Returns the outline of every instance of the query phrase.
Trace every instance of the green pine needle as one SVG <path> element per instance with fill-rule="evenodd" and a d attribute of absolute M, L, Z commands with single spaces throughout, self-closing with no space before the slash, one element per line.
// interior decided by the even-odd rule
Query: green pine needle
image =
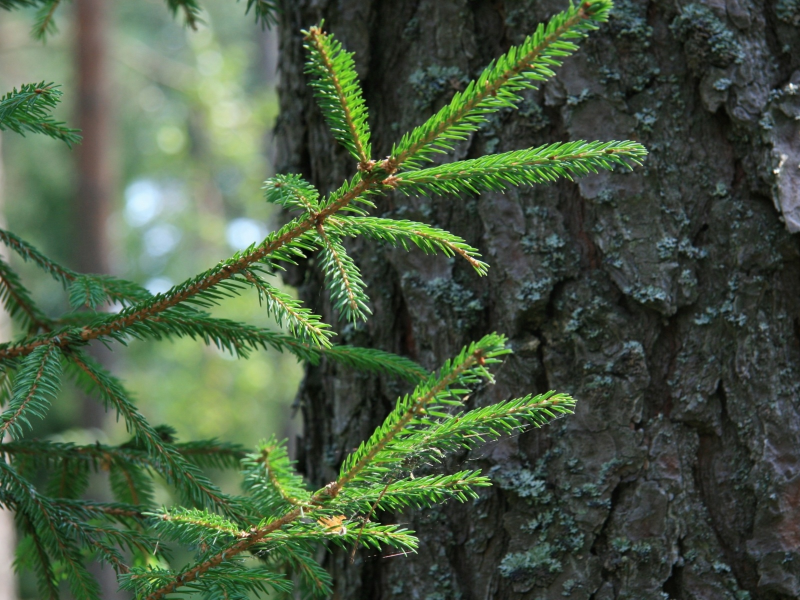
<path fill-rule="evenodd" d="M 200 6 L 196 0 L 166 0 L 167 6 L 172 14 L 176 16 L 179 12 L 183 14 L 185 23 L 189 27 L 194 30 L 197 30 L 197 25 L 204 22 L 200 16 L 201 10 Z"/>
<path fill-rule="evenodd" d="M 481 254 L 461 238 L 441 229 L 417 222 L 371 217 L 344 217 L 338 216 L 328 219 L 328 227 L 334 226 L 339 235 L 363 236 L 380 241 L 409 250 L 409 241 L 427 254 L 442 253 L 446 256 L 459 256 L 467 261 L 479 275 L 486 275 L 489 265 L 477 259 Z"/>
<path fill-rule="evenodd" d="M 353 322 L 360 320 L 366 321 L 371 311 L 368 305 L 369 301 L 365 291 L 366 286 L 361 277 L 360 271 L 354 262 L 349 256 L 341 242 L 336 236 L 327 234 L 320 225 L 318 229 L 323 245 L 323 249 L 320 266 L 326 278 L 327 287 L 330 292 L 333 308 L 339 313 L 340 318 Z"/>
<path fill-rule="evenodd" d="M 55 13 L 61 4 L 61 0 L 45 0 L 37 11 L 35 19 L 35 23 L 32 30 L 33 37 L 38 40 L 46 41 L 47 36 L 57 33 L 57 27 L 54 19 Z"/>
<path fill-rule="evenodd" d="M 16 439 L 22 436 L 24 426 L 31 428 L 30 417 L 44 418 L 49 409 L 52 400 L 58 394 L 62 372 L 60 348 L 53 345 L 41 345 L 23 359 L 15 377 L 11 399 L 6 410 L 0 416 L 0 440 L 7 433 Z"/>
<path fill-rule="evenodd" d="M 246 10 L 245 14 L 249 14 L 252 9 L 256 23 L 261 25 L 262 29 L 278 25 L 277 15 L 280 9 L 276 0 L 247 0 Z"/>
<path fill-rule="evenodd" d="M 266 200 L 271 203 L 281 206 L 287 209 L 298 209 L 312 215 L 319 211 L 319 192 L 299 175 L 288 174 L 290 175 L 278 175 L 264 182 L 263 188 Z"/>
<path fill-rule="evenodd" d="M 297 475 L 294 469 L 294 462 L 289 459 L 285 440 L 280 442 L 274 437 L 259 444 L 258 452 L 247 456 L 242 463 L 244 475 L 244 489 L 253 497 L 252 502 L 259 516 L 265 518 L 295 506 L 304 506 L 311 507 L 311 494 L 302 478 Z"/>
<path fill-rule="evenodd" d="M 405 194 L 414 194 L 426 196 L 440 194 L 479 193 L 483 191 L 503 191 L 511 187 L 551 183 L 560 178 L 571 180 L 603 170 L 612 171 L 616 166 L 629 170 L 647 155 L 647 150 L 639 143 L 628 141 L 589 142 L 583 141 L 563 143 L 555 143 L 533 148 L 486 156 L 476 159 L 454 162 L 427 169 L 405 172 L 395 177 L 390 178 L 391 184 Z"/>
<path fill-rule="evenodd" d="M 456 93 L 452 100 L 425 123 L 404 136 L 393 148 L 389 161 L 393 170 L 403 166 L 408 169 L 419 168 L 423 161 L 432 159 L 433 155 L 451 151 L 456 143 L 464 140 L 484 123 L 489 115 L 503 108 L 515 107 L 521 100 L 520 92 L 526 89 L 535 89 L 537 84 L 554 76 L 553 68 L 560 66 L 563 59 L 577 51 L 576 42 L 598 27 L 597 23 L 606 21 L 613 3 L 609 0 L 587 0 L 570 6 L 567 10 L 557 14 L 545 25 L 541 23 L 532 35 L 528 36 L 522 44 L 514 47 L 487 67 L 477 79 L 470 82 L 464 91 Z"/>
<path fill-rule="evenodd" d="M 317 101 L 334 138 L 347 149 L 358 162 L 360 169 L 367 170 L 371 167 L 371 149 L 367 110 L 364 102 L 353 59 L 353 53 L 344 50 L 340 42 L 330 34 L 322 31 L 320 27 L 313 27 L 304 32 L 308 57 L 305 71 L 313 77 L 309 84 L 314 90 Z"/>
<path fill-rule="evenodd" d="M 38 307 L 32 299 L 16 273 L 10 267 L 7 263 L 0 258 L 0 300 L 9 315 L 14 318 L 30 333 L 34 333 L 40 330 L 46 331 L 52 328 L 53 323 Z"/>
<path fill-rule="evenodd" d="M 69 147 L 79 142 L 81 138 L 77 130 L 66 127 L 64 123 L 54 120 L 50 113 L 60 101 L 62 93 L 55 84 L 42 82 L 35 84 L 31 83 L 22 85 L 19 90 L 15 88 L 4 96 L 0 97 L 0 131 L 10 130 L 23 135 L 27 132 L 43 134 L 53 138 L 63 140 Z"/>

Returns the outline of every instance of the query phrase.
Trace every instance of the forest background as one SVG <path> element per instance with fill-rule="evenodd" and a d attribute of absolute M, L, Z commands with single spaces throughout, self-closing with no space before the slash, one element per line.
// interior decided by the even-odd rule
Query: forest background
<path fill-rule="evenodd" d="M 104 73 L 98 89 L 106 111 L 94 133 L 105 147 L 99 164 L 82 173 L 77 151 L 44 136 L 3 134 L 0 140 L 0 217 L 4 225 L 58 261 L 87 272 L 107 272 L 138 282 L 155 294 L 262 238 L 275 226 L 278 217 L 260 195 L 262 181 L 274 173 L 272 133 L 278 110 L 276 91 L 277 32 L 256 26 L 243 7 L 228 0 L 205 1 L 203 20 L 194 31 L 170 13 L 162 0 L 113 3 L 69 3 L 59 9 L 57 29 L 44 44 L 30 34 L 36 10 L 0 11 L 0 89 L 7 91 L 31 80 L 60 83 L 65 96 L 55 115 L 75 127 L 80 114 L 78 69 L 99 69 Z M 300 418 L 290 419 L 291 405 L 303 371 L 293 356 L 264 350 L 244 360 L 187 339 L 175 342 L 118 346 L 102 357 L 128 384 L 141 410 L 153 424 L 170 423 L 182 440 L 217 438 L 236 441 L 248 447 L 272 434 L 292 438 L 300 431 Z M 66 386 L 46 420 L 35 423 L 35 436 L 77 443 L 120 443 L 130 438 L 123 425 L 77 389 Z M 10 587 L 10 515 L 0 513 L 5 526 L 0 528 L 0 599 L 35 598 L 34 578 L 23 578 L 15 593 Z M 11 257 L 46 312 L 55 313 L 68 309 L 67 299 L 56 282 L 46 280 L 27 265 Z M 234 298 L 215 310 L 215 314 L 268 327 L 270 320 L 249 295 Z M 105 56 L 89 55 L 90 65 L 80 64 L 80 26 L 101 33 Z M 81 207 L 78 189 L 83 179 L 100 179 L 103 206 Z M 8 318 L 2 314 L 3 339 L 10 339 Z M 103 255 L 91 246 L 92 241 L 106 246 Z M 228 486 L 239 486 L 236 474 L 231 472 Z M 109 571 L 106 591 L 116 589 Z M 88 237 L 89 244 L 74 243 Z"/>

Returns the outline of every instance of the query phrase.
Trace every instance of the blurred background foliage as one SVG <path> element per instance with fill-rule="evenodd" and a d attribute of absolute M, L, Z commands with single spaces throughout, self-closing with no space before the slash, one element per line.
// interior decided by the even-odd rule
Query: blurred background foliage
<path fill-rule="evenodd" d="M 140 0 L 109 4 L 108 49 L 110 70 L 114 184 L 106 226 L 112 274 L 138 282 L 154 292 L 162 291 L 256 241 L 277 225 L 274 214 L 261 197 L 261 182 L 272 173 L 270 135 L 278 109 L 275 89 L 276 33 L 257 26 L 242 4 L 227 0 L 204 0 L 204 23 L 194 32 L 169 13 L 163 0 Z M 291 438 L 300 425 L 289 420 L 290 406 L 303 370 L 292 356 L 263 351 L 243 361 L 192 340 L 177 342 L 132 342 L 129 347 L 114 346 L 110 367 L 124 380 L 152 424 L 170 423 L 181 440 L 217 437 L 249 446 L 273 433 Z M 0 192 L 6 226 L 56 260 L 75 267 L 74 239 L 82 234 L 82 216 L 75 214 L 75 155 L 64 144 L 42 136 L 5 134 L 1 141 L 5 181 Z M 33 11 L 0 12 L 0 89 L 3 93 L 23 83 L 45 81 L 61 84 L 65 97 L 55 116 L 75 127 L 74 16 L 70 2 L 58 9 L 58 31 L 43 44 L 30 37 Z M 87 429 L 81 415 L 85 402 L 75 390 L 66 389 L 35 435 L 83 443 L 124 441 L 128 435 L 109 413 L 102 428 Z M 64 292 L 44 275 L 11 258 L 42 307 L 52 316 L 69 309 Z M 212 313 L 274 328 L 254 293 L 228 300 Z"/>

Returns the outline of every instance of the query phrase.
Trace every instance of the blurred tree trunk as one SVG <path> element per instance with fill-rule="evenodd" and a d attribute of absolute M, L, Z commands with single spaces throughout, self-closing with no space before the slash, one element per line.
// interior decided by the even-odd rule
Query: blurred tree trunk
<path fill-rule="evenodd" d="M 75 63 L 77 84 L 76 121 L 84 139 L 75 151 L 77 162 L 77 182 L 73 210 L 74 263 L 77 270 L 84 273 L 110 273 L 110 245 L 108 237 L 107 222 L 116 188 L 115 184 L 112 115 L 113 98 L 108 60 L 110 50 L 106 39 L 110 34 L 109 3 L 104 0 L 75 0 Z M 102 429 L 106 415 L 104 408 L 98 401 L 83 394 L 79 427 Z M 119 591 L 115 574 L 111 568 L 93 563 L 90 568 L 101 584 L 103 599 L 110 600 L 127 597 Z M 91 354 L 108 368 L 113 359 L 111 351 L 101 344 L 90 347 Z"/>
<path fill-rule="evenodd" d="M 635 173 L 594 176 L 571 183 L 472 197 L 435 199 L 390 198 L 377 208 L 384 215 L 434 222 L 480 247 L 493 269 L 481 280 L 463 263 L 355 243 L 351 247 L 370 287 L 375 315 L 364 328 L 342 327 L 340 340 L 407 354 L 431 369 L 472 339 L 495 330 L 507 334 L 516 353 L 498 370 L 498 383 L 472 396 L 475 405 L 548 389 L 572 393 L 579 401 L 577 414 L 546 428 L 508 439 L 461 458 L 491 474 L 496 485 L 468 504 L 380 517 L 388 522 L 402 522 L 419 533 L 422 547 L 416 556 L 383 558 L 366 551 L 351 565 L 345 553 L 333 554 L 328 563 L 336 578 L 337 599 L 429 598 L 718 599 L 784 600 L 800 597 L 800 241 L 800 225 L 800 95 L 800 3 L 753 0 L 651 2 L 619 1 L 613 17 L 539 92 L 530 94 L 519 111 L 502 113 L 456 152 L 460 159 L 560 140 L 634 138 L 646 143 L 652 155 Z M 339 0 L 297 0 L 283 3 L 279 168 L 302 173 L 326 191 L 354 172 L 355 164 L 331 139 L 305 85 L 300 30 L 322 19 L 356 55 L 371 115 L 377 157 L 385 156 L 399 135 L 428 116 L 486 64 L 567 3 L 563 0 Z M 300 396 L 305 418 L 303 466 L 316 485 L 332 480 L 343 457 L 378 424 L 402 388 L 395 383 L 325 366 L 309 369 Z M 313 261 L 291 275 L 309 304 L 334 320 Z"/>
<path fill-rule="evenodd" d="M 112 95 L 110 91 L 108 60 L 109 51 L 107 41 L 109 22 L 107 17 L 108 3 L 103 0 L 75 0 L 75 61 L 77 85 L 76 116 L 77 127 L 82 131 L 83 140 L 75 149 L 77 164 L 77 183 L 73 211 L 74 264 L 78 271 L 86 273 L 108 273 L 110 249 L 107 237 L 107 222 L 115 189 L 114 180 L 111 117 Z M 101 428 L 105 415 L 102 405 L 92 399 L 84 398 L 81 426 Z M 107 364 L 111 357 L 103 345 L 93 346 L 93 354 Z"/>

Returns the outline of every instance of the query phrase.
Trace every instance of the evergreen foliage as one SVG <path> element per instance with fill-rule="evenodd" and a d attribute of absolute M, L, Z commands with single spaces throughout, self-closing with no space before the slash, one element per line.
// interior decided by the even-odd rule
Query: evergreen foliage
<path fill-rule="evenodd" d="M 66 127 L 64 123 L 54 120 L 49 114 L 56 106 L 60 100 L 62 93 L 55 84 L 42 82 L 35 84 L 31 83 L 22 85 L 19 90 L 15 89 L 0 98 L 0 131 L 10 130 L 23 135 L 26 132 L 39 133 L 65 141 L 70 147 L 81 140 L 76 130 Z"/>
<path fill-rule="evenodd" d="M 14 511 L 23 536 L 17 566 L 36 572 L 42 598 L 59 598 L 59 579 L 67 579 L 71 595 L 78 600 L 98 599 L 99 587 L 85 566 L 89 556 L 108 564 L 117 572 L 122 588 L 145 600 L 198 592 L 209 598 L 249 598 L 251 593 L 288 593 L 297 585 L 314 597 L 330 594 L 331 580 L 314 558 L 319 545 L 414 551 L 418 543 L 411 530 L 373 520 L 374 513 L 471 499 L 491 481 L 477 470 L 442 473 L 431 470 L 444 456 L 531 426 L 539 427 L 572 411 L 574 400 L 565 394 L 526 395 L 488 406 L 468 407 L 470 392 L 492 382 L 491 367 L 509 352 L 502 335 L 485 335 L 431 374 L 409 359 L 374 349 L 335 345 L 331 326 L 269 281 L 283 266 L 318 252 L 332 306 L 347 320 L 365 319 L 370 312 L 365 284 L 343 241 L 359 236 L 405 248 L 463 258 L 482 276 L 488 269 L 477 250 L 457 236 L 427 224 L 371 216 L 372 199 L 396 189 L 407 194 L 457 194 L 543 183 L 639 164 L 647 152 L 636 142 L 566 142 L 423 168 L 435 153 L 447 152 L 474 131 L 493 112 L 516 105 L 522 91 L 551 76 L 562 58 L 577 50 L 576 42 L 608 17 L 611 0 L 586 0 L 560 13 L 496 61 L 428 121 L 402 137 L 385 160 L 372 159 L 367 113 L 352 57 L 332 35 L 315 26 L 304 32 L 312 88 L 333 136 L 356 160 L 356 173 L 338 189 L 324 196 L 298 174 L 278 175 L 264 183 L 266 201 L 299 213 L 289 223 L 257 243 L 161 294 L 153 295 L 134 283 L 105 276 L 79 274 L 57 264 L 11 233 L 0 229 L 0 241 L 59 282 L 66 289 L 73 311 L 58 318 L 44 314 L 7 262 L 0 262 L 0 299 L 22 331 L 16 339 L 0 345 L 0 362 L 4 379 L 0 433 L 0 502 Z M 347 367 L 401 377 L 417 387 L 401 397 L 380 427 L 344 460 L 336 480 L 315 491 L 297 474 L 284 442 L 271 438 L 249 454 L 238 446 L 213 440 L 177 443 L 170 427 L 155 427 L 142 416 L 122 382 L 88 357 L 84 348 L 94 339 L 106 344 L 190 337 L 242 357 L 268 347 L 285 350 L 310 363 L 331 359 Z M 24 437 L 32 417 L 44 417 L 66 375 L 124 420 L 133 438 L 123 445 L 76 445 Z M 40 133 L 74 144 L 80 138 L 48 114 L 60 96 L 56 86 L 39 84 L 12 91 L 0 102 L 0 129 Z M 205 309 L 252 288 L 277 325 L 274 331 L 211 316 Z M 225 495 L 206 477 L 205 468 L 238 468 L 243 472 L 243 494 Z M 115 503 L 82 500 L 90 472 L 108 472 Z M 180 505 L 158 508 L 154 504 L 153 477 L 161 477 L 180 494 Z M 181 545 L 195 552 L 193 562 L 177 570 L 171 566 L 164 542 Z M 51 19 L 57 0 L 0 0 L 0 9 L 36 5 Z M 189 26 L 199 19 L 199 5 L 193 0 L 167 0 L 172 11 L 182 11 Z M 248 0 L 247 7 L 263 25 L 274 17 L 274 2 Z M 50 475 L 42 493 L 30 482 L 45 472 Z M 47 20 L 36 23 L 42 35 L 53 25 Z"/>

